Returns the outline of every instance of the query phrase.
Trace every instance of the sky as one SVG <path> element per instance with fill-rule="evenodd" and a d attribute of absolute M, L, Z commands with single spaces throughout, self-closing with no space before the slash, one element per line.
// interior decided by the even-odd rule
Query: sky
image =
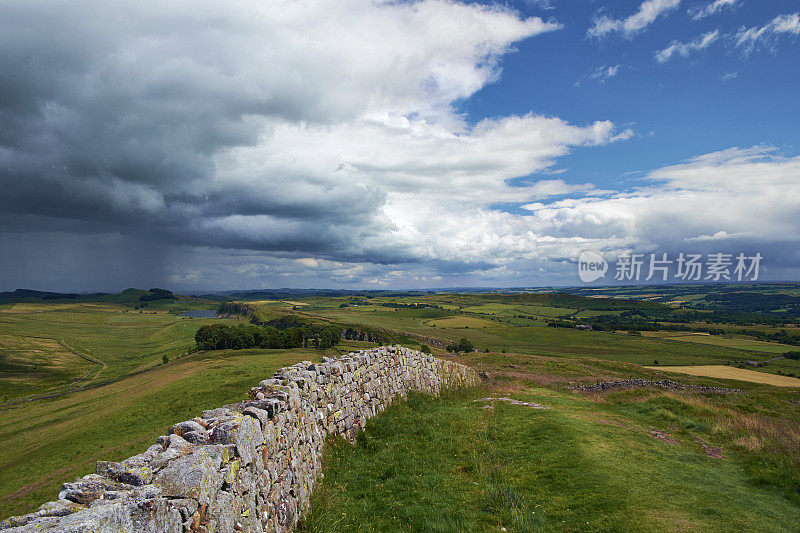
<path fill-rule="evenodd" d="M 588 249 L 612 261 L 631 254 L 762 254 L 760 280 L 800 280 L 800 7 L 796 1 L 746 0 L 526 0 L 510 2 L 337 0 L 141 1 L 89 0 L 77 1 L 4 0 L 0 14 L 0 290 L 108 291 L 158 285 L 185 292 L 280 287 L 362 289 L 579 285 L 575 260 Z"/>

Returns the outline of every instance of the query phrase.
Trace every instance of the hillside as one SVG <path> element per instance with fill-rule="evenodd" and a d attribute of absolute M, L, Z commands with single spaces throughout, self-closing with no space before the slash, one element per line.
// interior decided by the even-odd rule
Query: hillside
<path fill-rule="evenodd" d="M 209 308 L 209 301 L 176 296 L 174 300 L 140 301 L 149 292 L 136 290 L 94 300 L 19 302 L 0 305 L 0 346 L 3 392 L 10 401 L 27 397 L 27 401 L 0 405 L 5 422 L 0 434 L 0 466 L 7 474 L 0 485 L 1 515 L 28 512 L 53 495 L 64 478 L 89 473 L 95 460 L 119 460 L 139 451 L 176 420 L 190 418 L 204 409 L 236 401 L 251 387 L 280 366 L 390 341 L 448 356 L 442 346 L 467 338 L 479 351 L 450 356 L 489 375 L 490 384 L 437 400 L 417 395 L 372 421 L 354 448 L 332 441 L 327 445 L 325 475 L 301 524 L 308 531 L 393 530 L 554 530 L 663 529 L 680 522 L 686 530 L 709 530 L 725 516 L 733 529 L 791 529 L 800 507 L 800 405 L 792 379 L 800 373 L 800 361 L 781 357 L 788 345 L 729 332 L 734 324 L 712 324 L 723 332 L 712 334 L 687 331 L 588 331 L 574 327 L 600 317 L 644 317 L 664 328 L 677 324 L 697 330 L 711 326 L 701 322 L 670 322 L 686 308 L 659 302 L 552 294 L 492 294 L 424 293 L 388 296 L 380 293 L 248 300 L 225 307 L 232 319 L 195 319 L 178 316 L 186 308 Z M 196 353 L 194 334 L 203 324 L 298 329 L 311 336 L 330 326 L 370 334 L 360 340 L 341 340 L 337 348 L 214 350 Z M 698 389 L 625 388 L 608 392 L 581 392 L 573 387 L 632 378 L 744 390 L 740 393 L 711 393 Z M 779 387 L 728 379 L 739 366 L 763 376 L 779 376 L 791 386 Z M 720 368 L 718 375 L 693 376 L 690 369 L 699 368 Z M 755 324 L 760 332 L 776 331 L 770 324 Z M 785 325 L 790 337 L 798 329 Z"/>

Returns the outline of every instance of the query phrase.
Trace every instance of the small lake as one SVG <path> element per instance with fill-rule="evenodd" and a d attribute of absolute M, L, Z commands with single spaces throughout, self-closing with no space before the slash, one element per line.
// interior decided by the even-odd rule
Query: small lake
<path fill-rule="evenodd" d="M 185 311 L 179 316 L 186 316 L 194 318 L 217 318 L 217 310 L 188 310 L 190 311 Z"/>

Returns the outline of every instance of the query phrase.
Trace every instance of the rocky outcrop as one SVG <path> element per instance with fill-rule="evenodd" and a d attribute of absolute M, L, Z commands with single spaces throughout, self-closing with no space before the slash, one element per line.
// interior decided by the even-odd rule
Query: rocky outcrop
<path fill-rule="evenodd" d="M 629 388 L 648 387 L 653 387 L 683 390 L 688 390 L 697 392 L 725 394 L 726 393 L 743 393 L 743 389 L 735 389 L 694 385 L 688 385 L 666 379 L 654 381 L 639 379 L 627 379 L 610 382 L 599 382 L 592 385 L 571 387 L 572 389 L 587 392 L 599 392 Z"/>
<path fill-rule="evenodd" d="M 395 345 L 358 352 L 336 359 L 324 358 L 322 363 L 303 362 L 280 370 L 251 390 L 248 401 L 202 412 L 202 416 L 172 425 L 169 432 L 143 453 L 120 462 L 98 462 L 96 472 L 63 485 L 58 501 L 43 504 L 37 512 L 3 521 L 0 527 L 5 532 L 200 532 L 290 532 L 305 509 L 321 468 L 322 446 L 327 435 L 341 435 L 352 441 L 369 418 L 381 412 L 397 397 L 404 397 L 412 390 L 438 395 L 443 388 L 476 385 L 480 380 L 474 369 Z"/>
<path fill-rule="evenodd" d="M 217 311 L 219 315 L 232 318 L 239 316 L 248 317 L 252 317 L 256 315 L 258 309 L 255 305 L 237 301 L 225 301 L 218 307 Z"/>

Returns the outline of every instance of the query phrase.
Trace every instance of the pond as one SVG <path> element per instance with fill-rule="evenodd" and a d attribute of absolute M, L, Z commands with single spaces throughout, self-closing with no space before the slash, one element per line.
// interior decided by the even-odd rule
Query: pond
<path fill-rule="evenodd" d="M 190 311 L 185 311 L 179 316 L 185 316 L 195 318 L 217 318 L 217 310 L 188 310 Z"/>

